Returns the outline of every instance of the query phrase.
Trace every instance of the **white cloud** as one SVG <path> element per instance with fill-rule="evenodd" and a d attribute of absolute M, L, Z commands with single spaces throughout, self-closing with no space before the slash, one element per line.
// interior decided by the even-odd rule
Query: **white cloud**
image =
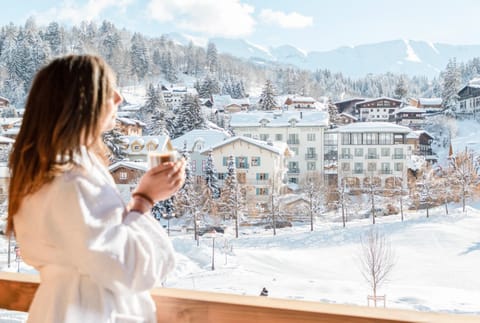
<path fill-rule="evenodd" d="M 75 1 L 65 0 L 57 7 L 53 7 L 43 12 L 35 12 L 33 14 L 37 22 L 44 24 L 48 23 L 52 21 L 67 22 L 77 24 L 83 21 L 95 20 L 95 19 L 100 17 L 101 13 L 107 9 L 114 7 L 119 10 L 125 12 L 127 7 L 133 0 L 90 0 L 86 3 L 82 5 L 78 5 Z"/>
<path fill-rule="evenodd" d="M 255 22 L 252 16 L 254 9 L 251 5 L 243 4 L 238 0 L 151 0 L 148 6 L 148 13 L 152 19 L 165 23 L 173 23 L 178 27 L 193 32 L 197 32 L 204 33 L 210 36 L 218 36 L 235 37 L 248 35 L 253 32 Z"/>
<path fill-rule="evenodd" d="M 276 24 L 284 28 L 304 28 L 313 25 L 313 18 L 311 17 L 302 15 L 296 12 L 286 13 L 279 11 L 274 11 L 270 9 L 263 9 L 260 14 L 260 18 L 267 23 Z"/>

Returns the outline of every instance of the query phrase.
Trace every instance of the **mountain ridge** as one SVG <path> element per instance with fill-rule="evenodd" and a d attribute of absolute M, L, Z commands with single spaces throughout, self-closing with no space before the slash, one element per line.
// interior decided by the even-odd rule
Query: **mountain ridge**
<path fill-rule="evenodd" d="M 350 47 L 344 46 L 331 50 L 305 52 L 291 45 L 284 45 L 266 48 L 243 39 L 231 39 L 216 37 L 204 41 L 205 45 L 209 41 L 216 45 L 218 52 L 253 61 L 267 61 L 285 64 L 308 70 L 327 69 L 333 72 L 339 72 L 350 77 L 363 77 L 369 74 L 393 73 L 414 76 L 438 77 L 440 72 L 444 69 L 450 59 L 456 58 L 458 63 L 467 61 L 480 56 L 480 45 L 455 45 L 414 40 L 399 39 L 360 45 Z M 173 33 L 167 35 L 174 40 L 185 45 L 187 39 L 192 39 L 181 34 Z"/>

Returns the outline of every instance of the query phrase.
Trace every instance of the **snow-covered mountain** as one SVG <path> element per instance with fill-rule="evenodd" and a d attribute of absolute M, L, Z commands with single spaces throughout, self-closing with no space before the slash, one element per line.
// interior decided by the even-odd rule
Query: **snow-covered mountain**
<path fill-rule="evenodd" d="M 352 77 L 361 77 L 371 73 L 376 74 L 389 72 L 396 73 L 403 73 L 409 75 L 424 75 L 430 77 L 438 76 L 439 72 L 444 69 L 450 58 L 456 58 L 458 62 L 465 62 L 475 57 L 480 57 L 480 45 L 453 45 L 423 41 L 401 40 L 395 40 L 352 47 L 342 47 L 328 51 L 313 51 L 307 53 L 292 46 L 288 45 L 267 48 L 263 46 L 254 44 L 242 39 L 212 38 L 208 41 L 215 43 L 219 53 L 227 53 L 234 56 L 258 62 L 259 61 L 290 64 L 300 68 L 311 70 L 322 69 L 328 69 L 334 72 L 339 72 Z M 180 43 L 187 44 L 191 37 L 178 34 L 172 38 Z M 207 39 L 201 42 L 197 40 L 196 44 L 207 43 Z"/>

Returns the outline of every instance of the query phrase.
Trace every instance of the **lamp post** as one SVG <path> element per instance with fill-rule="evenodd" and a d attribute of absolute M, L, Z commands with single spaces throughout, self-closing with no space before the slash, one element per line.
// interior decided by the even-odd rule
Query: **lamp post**
<path fill-rule="evenodd" d="M 212 262 L 211 267 L 212 271 L 215 270 L 215 239 L 217 231 L 213 228 L 211 228 L 213 229 L 206 234 L 207 237 L 212 239 Z"/>

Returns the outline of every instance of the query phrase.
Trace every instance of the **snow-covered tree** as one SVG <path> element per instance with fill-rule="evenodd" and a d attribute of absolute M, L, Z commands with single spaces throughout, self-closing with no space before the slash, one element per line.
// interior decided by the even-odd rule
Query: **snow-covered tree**
<path fill-rule="evenodd" d="M 273 85 L 271 81 L 267 80 L 263 89 L 259 103 L 260 105 L 260 109 L 262 110 L 266 110 L 268 111 L 273 110 L 276 108 L 275 93 Z"/>
<path fill-rule="evenodd" d="M 205 181 L 207 189 L 211 192 L 211 195 L 213 199 L 218 199 L 220 196 L 220 190 L 218 184 L 218 175 L 216 169 L 214 165 L 212 153 L 213 152 L 209 151 L 205 166 Z"/>
<path fill-rule="evenodd" d="M 178 109 L 175 114 L 175 118 L 174 125 L 175 127 L 174 132 L 170 132 L 173 138 L 179 137 L 185 133 L 194 129 L 202 129 L 206 128 L 206 119 L 204 115 L 201 110 L 200 104 L 197 96 L 187 95 L 186 94 L 181 106 Z"/>
<path fill-rule="evenodd" d="M 212 95 L 220 93 L 219 83 L 218 82 L 211 74 L 207 74 L 202 83 L 200 86 L 199 95 L 202 98 L 210 98 L 213 96 Z"/>
<path fill-rule="evenodd" d="M 408 86 L 406 81 L 404 77 L 402 75 L 399 79 L 394 91 L 395 97 L 398 99 L 405 99 L 408 92 Z"/>
<path fill-rule="evenodd" d="M 207 64 L 208 70 L 212 73 L 214 73 L 218 71 L 218 54 L 217 49 L 214 43 L 210 42 L 209 42 L 207 46 L 207 52 L 206 56 L 207 60 Z"/>
<path fill-rule="evenodd" d="M 131 41 L 130 56 L 131 61 L 132 73 L 134 76 L 138 77 L 139 80 L 143 80 L 147 73 L 149 69 L 149 59 L 148 52 L 144 37 L 138 33 L 134 33 Z"/>
<path fill-rule="evenodd" d="M 462 200 L 462 204 L 463 212 L 465 212 L 466 200 L 473 195 L 473 191 L 474 185 L 478 184 L 479 176 L 479 166 L 478 159 L 475 158 L 472 151 L 465 149 L 465 151 L 459 153 L 455 156 L 451 158 L 450 162 L 450 166 L 452 171 L 452 178 L 453 184 L 458 185 L 460 192 L 459 192 Z"/>
<path fill-rule="evenodd" d="M 315 173 L 311 174 L 308 174 L 304 182 L 303 183 L 302 188 L 309 205 L 308 205 L 310 220 L 310 230 L 313 231 L 314 227 L 314 218 L 319 215 L 325 210 L 326 198 L 325 194 L 326 190 L 324 184 L 324 182 L 320 173 Z"/>
<path fill-rule="evenodd" d="M 122 136 L 124 135 L 115 129 L 112 129 L 111 131 L 105 132 L 103 136 L 103 140 L 106 145 L 109 149 L 111 154 L 110 153 L 109 159 L 111 163 L 121 160 L 125 159 L 126 155 L 122 147 L 123 147 L 123 143 Z"/>
<path fill-rule="evenodd" d="M 243 196 L 240 190 L 240 185 L 237 180 L 236 167 L 234 157 L 230 155 L 227 161 L 227 174 L 221 192 L 221 208 L 224 218 L 233 218 L 235 222 L 235 229 L 236 237 L 238 238 L 239 221 L 242 215 L 244 204 Z"/>
<path fill-rule="evenodd" d="M 146 101 L 139 111 L 140 119 L 146 124 L 145 128 L 147 135 L 157 135 L 168 134 L 165 123 L 166 113 L 166 104 L 164 100 L 162 92 L 159 87 L 154 87 L 153 84 L 149 84 L 146 95 Z"/>
<path fill-rule="evenodd" d="M 443 105 L 448 109 L 455 112 L 458 99 L 458 92 L 460 88 L 460 72 L 455 58 L 449 60 L 445 70 L 441 75 L 443 88 L 442 89 L 442 95 Z"/>

